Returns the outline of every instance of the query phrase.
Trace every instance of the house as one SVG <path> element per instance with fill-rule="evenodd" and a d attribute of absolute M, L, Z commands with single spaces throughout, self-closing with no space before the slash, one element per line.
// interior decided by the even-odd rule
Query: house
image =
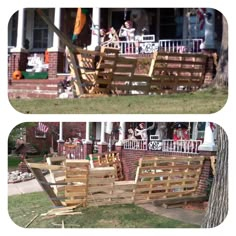
<path fill-rule="evenodd" d="M 138 41 L 139 45 L 139 50 L 131 51 L 129 53 L 136 57 L 146 57 L 155 50 L 176 51 L 191 51 L 198 52 L 202 49 L 207 50 L 217 50 L 221 37 L 221 13 L 214 9 L 208 8 L 199 8 L 195 9 L 185 8 L 147 8 L 143 9 L 127 8 L 87 8 L 87 24 L 80 36 L 80 45 L 88 48 L 93 49 L 100 44 L 99 33 L 100 28 L 108 29 L 112 26 L 118 32 L 125 20 L 133 20 L 137 32 L 136 36 L 140 36 Z M 36 60 L 36 64 L 46 64 L 47 78 L 52 79 L 59 78 L 68 73 L 68 66 L 65 57 L 65 47 L 58 37 L 39 16 L 34 8 L 25 8 L 18 11 L 13 15 L 9 21 L 8 34 L 9 69 L 8 78 L 11 79 L 13 72 L 17 70 L 26 71 L 28 62 Z M 57 8 L 43 8 L 44 12 L 59 29 L 72 40 L 72 38 L 77 9 L 73 8 Z M 120 53 L 127 54 L 128 52 L 122 48 L 128 43 L 125 41 L 120 41 Z M 140 35 L 141 29 L 144 29 L 144 34 Z"/>
<path fill-rule="evenodd" d="M 118 152 L 123 170 L 123 175 L 125 180 L 130 180 L 134 179 L 138 162 L 141 157 L 152 157 L 156 156 L 169 157 L 182 157 L 191 156 L 196 158 L 202 155 L 206 157 L 202 171 L 203 184 L 202 189 L 206 189 L 207 179 L 211 170 L 211 162 L 210 157 L 216 155 L 217 146 L 216 141 L 216 135 L 217 125 L 210 122 L 145 122 L 141 121 L 139 122 L 46 122 L 30 127 L 26 128 L 26 142 L 33 144 L 40 151 L 46 152 L 48 156 L 63 156 L 68 159 L 88 159 L 91 154 L 97 153 Z M 46 132 L 42 127 L 46 128 Z"/>

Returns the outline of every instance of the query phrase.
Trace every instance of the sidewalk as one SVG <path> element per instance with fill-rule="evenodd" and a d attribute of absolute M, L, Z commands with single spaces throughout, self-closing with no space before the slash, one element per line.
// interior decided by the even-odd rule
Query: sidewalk
<path fill-rule="evenodd" d="M 16 195 L 21 194 L 29 193 L 34 192 L 38 192 L 43 191 L 43 190 L 40 185 L 36 179 L 31 179 L 33 180 L 23 181 L 25 182 L 14 183 L 8 184 L 8 196 Z M 49 174 L 44 177 L 49 180 L 50 176 Z"/>
<path fill-rule="evenodd" d="M 165 216 L 165 217 L 181 221 L 188 223 L 197 225 L 201 225 L 203 219 L 205 214 L 204 212 L 199 212 L 191 210 L 189 210 L 181 208 L 173 208 L 167 209 L 163 207 L 155 206 L 152 204 L 146 203 L 148 204 L 143 204 L 137 205 L 153 213 L 158 215 Z"/>

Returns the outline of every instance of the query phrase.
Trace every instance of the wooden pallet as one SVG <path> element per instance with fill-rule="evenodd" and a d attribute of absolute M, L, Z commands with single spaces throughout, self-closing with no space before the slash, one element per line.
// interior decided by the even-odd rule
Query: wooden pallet
<path fill-rule="evenodd" d="M 89 161 L 85 160 L 66 160 L 65 165 L 66 168 L 65 173 L 65 181 L 67 184 L 65 187 L 65 203 L 67 206 L 76 205 L 80 205 L 84 207 L 87 205 L 88 184 L 89 168 Z"/>
<path fill-rule="evenodd" d="M 190 196 L 195 196 L 204 159 L 204 157 L 155 157 L 153 158 L 141 158 L 139 164 L 137 171 L 136 179 L 135 202 L 137 203 L 152 202 L 155 200 L 161 199 L 182 198 Z"/>
<path fill-rule="evenodd" d="M 184 87 L 187 91 L 195 90 L 201 87 L 204 82 L 205 74 L 206 72 L 207 56 L 202 54 L 192 53 L 176 53 L 154 52 L 149 71 L 149 75 L 152 79 L 151 82 L 150 93 L 171 92 L 178 92 L 180 87 Z"/>

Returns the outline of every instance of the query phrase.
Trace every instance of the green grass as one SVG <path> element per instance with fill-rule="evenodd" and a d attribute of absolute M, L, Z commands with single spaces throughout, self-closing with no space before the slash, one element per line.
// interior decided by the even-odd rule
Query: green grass
<path fill-rule="evenodd" d="M 36 215 L 40 215 L 27 227 L 34 228 L 61 228 L 61 224 L 63 219 L 66 228 L 198 228 L 199 226 L 186 223 L 156 215 L 144 209 L 133 204 L 106 206 L 82 208 L 79 210 L 83 213 L 81 215 L 67 216 L 59 216 L 52 218 L 44 218 L 39 214 L 45 213 L 53 207 L 44 193 L 40 192 L 41 193 L 32 193 L 28 194 L 11 196 L 9 197 L 8 206 L 9 215 L 14 223 L 24 228 Z"/>
<path fill-rule="evenodd" d="M 20 157 L 17 155 L 9 155 L 8 158 L 8 167 L 9 171 L 17 169 L 19 164 L 21 161 Z M 28 156 L 27 160 L 31 162 L 39 162 L 43 161 L 43 156 L 41 155 L 36 155 L 32 156 Z"/>
<path fill-rule="evenodd" d="M 156 95 L 152 95 L 146 96 L 142 95 L 136 96 L 114 96 L 108 97 L 63 99 L 14 99 L 10 100 L 11 105 L 18 111 L 25 114 L 208 114 L 217 112 L 226 104 L 228 96 L 228 91 L 225 89 L 212 89 L 208 88 L 197 92 L 187 93 Z"/>
<path fill-rule="evenodd" d="M 21 161 L 20 157 L 18 156 L 14 156 L 16 155 L 12 156 L 8 156 L 8 167 L 10 168 L 14 168 L 18 167 L 18 166 Z"/>

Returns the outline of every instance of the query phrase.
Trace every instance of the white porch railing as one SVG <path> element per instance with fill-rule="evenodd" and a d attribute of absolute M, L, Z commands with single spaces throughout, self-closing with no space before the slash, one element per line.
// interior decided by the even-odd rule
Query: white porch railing
<path fill-rule="evenodd" d="M 198 154 L 198 146 L 203 143 L 202 142 L 201 140 L 181 140 L 175 141 L 171 139 L 166 139 L 168 140 L 162 140 L 162 151 L 167 152 L 187 153 L 194 154 Z"/>
<path fill-rule="evenodd" d="M 150 142 L 147 142 L 147 140 L 131 139 L 126 139 L 123 141 L 124 145 L 124 149 L 129 150 L 144 150 L 159 151 L 168 152 L 183 153 L 194 154 L 198 154 L 198 146 L 203 143 L 202 142 L 201 140 L 182 140 L 174 141 L 173 139 L 159 140 L 150 140 Z"/>
<path fill-rule="evenodd" d="M 160 50 L 166 52 L 200 52 L 200 45 L 203 41 L 203 39 L 167 39 L 163 40 L 159 40 L 159 45 L 158 50 Z"/>
<path fill-rule="evenodd" d="M 124 55 L 141 54 L 145 54 L 152 53 L 159 50 L 166 52 L 200 52 L 200 45 L 203 41 L 203 39 L 168 39 L 160 40 L 157 42 L 155 42 L 155 35 L 144 35 L 139 38 L 139 40 L 131 41 L 108 41 L 102 44 L 103 46 L 107 47 L 111 47 L 120 48 L 120 54 Z"/>
<path fill-rule="evenodd" d="M 125 139 L 124 141 L 123 139 L 124 149 L 135 150 L 146 150 L 148 149 L 147 140 L 131 139 Z"/>

